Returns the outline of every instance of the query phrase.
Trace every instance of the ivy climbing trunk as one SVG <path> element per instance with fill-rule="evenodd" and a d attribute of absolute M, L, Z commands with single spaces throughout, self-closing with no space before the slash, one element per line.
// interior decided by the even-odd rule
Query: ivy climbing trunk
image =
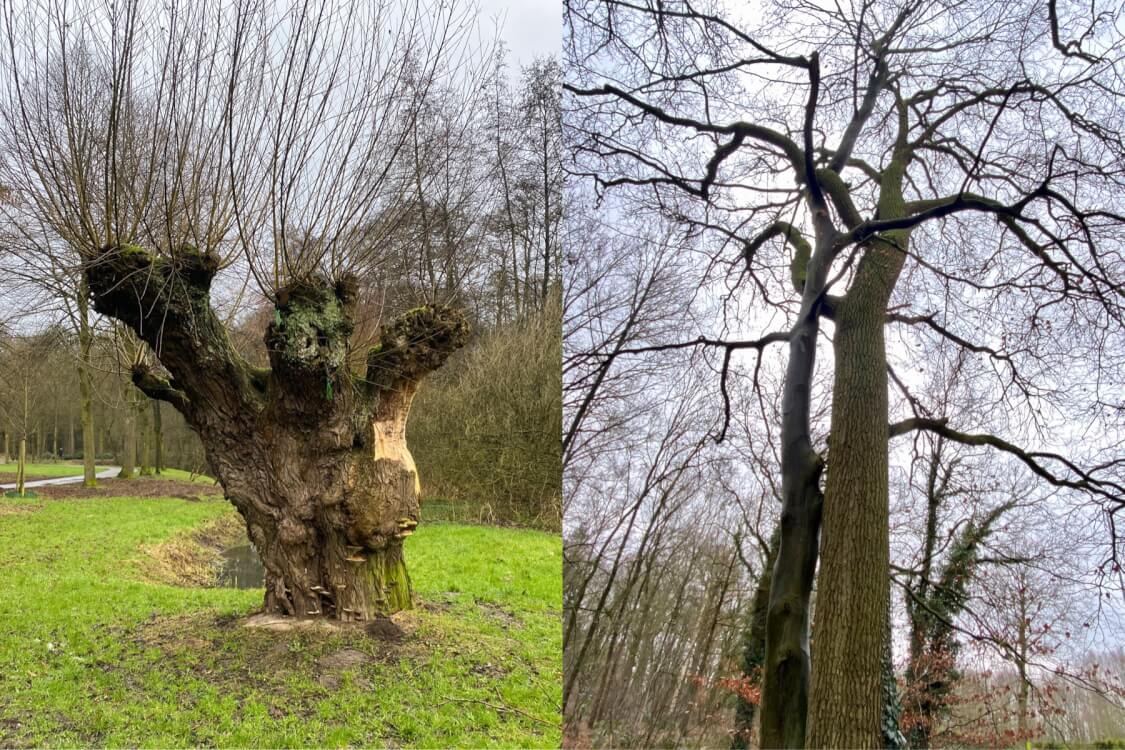
<path fill-rule="evenodd" d="M 78 363 L 78 374 L 80 397 L 80 416 L 82 429 L 83 451 L 83 483 L 85 487 L 96 487 L 96 454 L 92 388 L 92 355 L 93 333 L 90 325 L 88 304 L 89 290 L 87 280 L 84 276 L 80 282 L 77 298 L 79 354 Z"/>
<path fill-rule="evenodd" d="M 363 373 L 349 367 L 358 283 L 349 275 L 333 281 L 316 274 L 298 278 L 276 291 L 274 318 L 264 334 L 271 367 L 254 369 L 237 354 L 209 301 L 209 287 L 219 263 L 214 255 L 185 247 L 170 257 L 153 255 L 135 246 L 108 247 L 86 270 L 97 309 L 129 325 L 152 347 L 167 373 L 135 366 L 132 380 L 145 395 L 171 403 L 201 437 L 210 470 L 242 517 L 265 569 L 264 611 L 301 618 L 321 617 L 361 622 L 411 607 L 411 587 L 403 553 L 403 540 L 412 533 L 420 517 L 420 483 L 405 437 L 410 406 L 421 379 L 467 340 L 468 325 L 462 313 L 434 305 L 409 311 L 381 329 L 378 344 L 366 353 Z"/>

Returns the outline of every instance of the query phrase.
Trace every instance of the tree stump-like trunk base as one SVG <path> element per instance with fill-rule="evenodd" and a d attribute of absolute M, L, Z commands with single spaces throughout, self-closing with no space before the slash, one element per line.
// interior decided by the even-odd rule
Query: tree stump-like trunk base
<path fill-rule="evenodd" d="M 366 550 L 340 545 L 329 545 L 328 549 L 275 551 L 275 558 L 271 560 L 269 554 L 262 557 L 266 571 L 264 615 L 297 619 L 315 618 L 343 622 L 369 622 L 413 608 L 411 583 L 401 545 L 389 545 L 383 549 Z M 322 562 L 318 565 L 304 565 L 301 561 L 318 560 Z M 330 553 L 335 550 L 341 551 L 344 557 L 333 557 Z"/>

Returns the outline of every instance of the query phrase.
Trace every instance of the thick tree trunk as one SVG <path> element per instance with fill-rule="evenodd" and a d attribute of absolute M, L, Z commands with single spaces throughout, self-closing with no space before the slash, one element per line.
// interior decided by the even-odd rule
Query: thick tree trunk
<path fill-rule="evenodd" d="M 305 444 L 299 435 L 285 434 L 279 424 L 263 431 L 274 436 L 267 456 L 254 457 L 209 450 L 211 464 L 233 503 L 245 517 L 249 535 L 265 567 L 265 611 L 299 617 L 326 616 L 342 620 L 368 620 L 411 607 L 411 584 L 401 546 L 417 525 L 420 512 L 417 475 L 404 440 L 388 440 L 395 434 L 375 434 L 383 425 L 371 426 L 373 440 L 361 448 L 322 452 Z"/>
<path fill-rule="evenodd" d="M 265 568 L 265 611 L 302 618 L 327 617 L 342 620 L 370 620 L 411 606 L 411 589 L 401 545 L 418 523 L 420 484 L 404 435 L 409 409 L 420 380 L 466 340 L 469 328 L 463 314 L 433 305 L 412 310 L 381 329 L 379 344 L 368 352 L 365 373 L 354 373 L 348 367 L 357 289 L 355 278 L 345 277 L 334 284 L 315 274 L 277 290 L 275 317 L 265 334 L 271 369 L 254 369 L 237 354 L 208 301 L 209 284 L 219 264 L 215 256 L 186 247 L 173 258 L 155 257 L 135 246 L 109 247 L 86 271 L 98 310 L 131 326 L 155 351 L 171 378 L 142 367 L 134 368 L 133 381 L 148 396 L 170 402 L 200 435 L 211 471 L 243 518 Z"/>
<path fill-rule="evenodd" d="M 809 744 L 816 748 L 873 748 L 881 746 L 882 681 L 889 568 L 887 416 L 888 404 L 884 330 L 886 305 L 905 256 L 889 242 L 878 241 L 863 255 L 853 286 L 835 308 L 835 366 L 828 470 L 825 493 L 814 656 L 809 717 Z"/>
<path fill-rule="evenodd" d="M 84 479 L 83 483 L 85 487 L 96 487 L 96 453 L 92 390 L 92 370 L 91 355 L 93 336 L 89 320 L 88 299 L 88 287 L 85 278 L 80 283 L 77 298 L 79 337 L 78 375 L 80 395 L 80 415 L 82 428 Z"/>

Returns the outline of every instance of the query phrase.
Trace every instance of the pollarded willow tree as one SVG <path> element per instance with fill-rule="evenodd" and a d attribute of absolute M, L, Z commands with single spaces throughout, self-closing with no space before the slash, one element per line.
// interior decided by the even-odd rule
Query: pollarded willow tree
<path fill-rule="evenodd" d="M 780 434 L 782 513 L 766 621 L 760 732 L 763 747 L 875 747 L 882 744 L 883 660 L 888 634 L 888 438 L 926 430 L 952 441 L 1009 452 L 1042 480 L 1101 504 L 1110 523 L 1125 502 L 1121 441 L 1120 362 L 1125 345 L 1121 189 L 1125 181 L 1118 9 L 1011 0 L 1007 2 L 878 0 L 833 5 L 779 0 L 748 10 L 721 2 L 651 2 L 647 0 L 573 0 L 569 4 L 567 136 L 577 171 L 606 193 L 658 207 L 669 220 L 694 230 L 700 244 L 735 269 L 729 276 L 751 317 L 738 325 L 747 336 L 672 342 L 666 348 L 714 347 L 724 385 L 734 354 L 788 345 Z M 899 346 L 888 348 L 888 334 L 908 342 L 911 335 L 943 338 L 988 361 L 995 376 L 986 394 L 995 413 L 987 433 L 966 433 L 914 392 L 901 364 L 925 368 Z M 831 427 L 826 446 L 815 443 L 810 428 L 820 342 L 831 342 Z M 810 659 L 809 603 L 815 575 L 818 593 Z M 891 424 L 891 384 L 907 417 Z M 1120 552 L 1113 533 L 1110 557 Z"/>
<path fill-rule="evenodd" d="M 144 393 L 174 405 L 202 438 L 211 469 L 242 516 L 266 569 L 266 612 L 362 621 L 410 607 L 410 586 L 401 545 L 419 521 L 419 481 L 405 438 L 406 419 L 420 380 L 466 340 L 469 326 L 460 311 L 426 304 L 383 326 L 373 347 L 353 348 L 361 274 L 379 267 L 382 250 L 403 221 L 408 198 L 428 177 L 401 165 L 423 101 L 431 90 L 443 90 L 471 108 L 478 64 L 487 65 L 488 53 L 475 47 L 473 14 L 451 3 L 305 2 L 278 7 L 234 0 L 165 3 L 135 0 L 117 4 L 4 4 L 2 133 L 4 182 L 17 198 L 9 223 L 19 229 L 11 251 L 28 256 L 52 254 L 80 271 L 94 309 L 127 325 L 152 349 L 161 367 L 133 366 L 132 380 Z M 233 302 L 255 288 L 275 307 L 264 335 L 270 367 L 252 368 L 234 348 L 225 327 Z"/>

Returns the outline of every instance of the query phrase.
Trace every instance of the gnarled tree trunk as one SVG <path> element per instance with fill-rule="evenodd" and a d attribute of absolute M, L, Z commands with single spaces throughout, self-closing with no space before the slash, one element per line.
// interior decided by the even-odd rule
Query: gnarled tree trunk
<path fill-rule="evenodd" d="M 151 397 L 170 402 L 200 435 L 210 467 L 244 520 L 265 568 L 265 611 L 302 618 L 325 617 L 342 620 L 367 620 L 408 608 L 412 597 L 401 544 L 419 522 L 418 474 L 404 437 L 410 405 L 420 380 L 466 340 L 469 326 L 461 313 L 432 305 L 412 310 L 381 330 L 380 342 L 367 354 L 365 374 L 353 373 L 348 366 L 357 284 L 351 276 L 333 283 L 318 274 L 295 280 L 277 292 L 275 318 L 265 333 L 271 368 L 254 369 L 236 353 L 209 302 L 209 285 L 219 265 L 215 256 L 186 247 L 168 259 L 129 245 L 109 248 L 86 271 L 97 309 L 131 326 L 153 349 L 171 377 L 142 368 L 133 369 L 134 384 Z"/>

